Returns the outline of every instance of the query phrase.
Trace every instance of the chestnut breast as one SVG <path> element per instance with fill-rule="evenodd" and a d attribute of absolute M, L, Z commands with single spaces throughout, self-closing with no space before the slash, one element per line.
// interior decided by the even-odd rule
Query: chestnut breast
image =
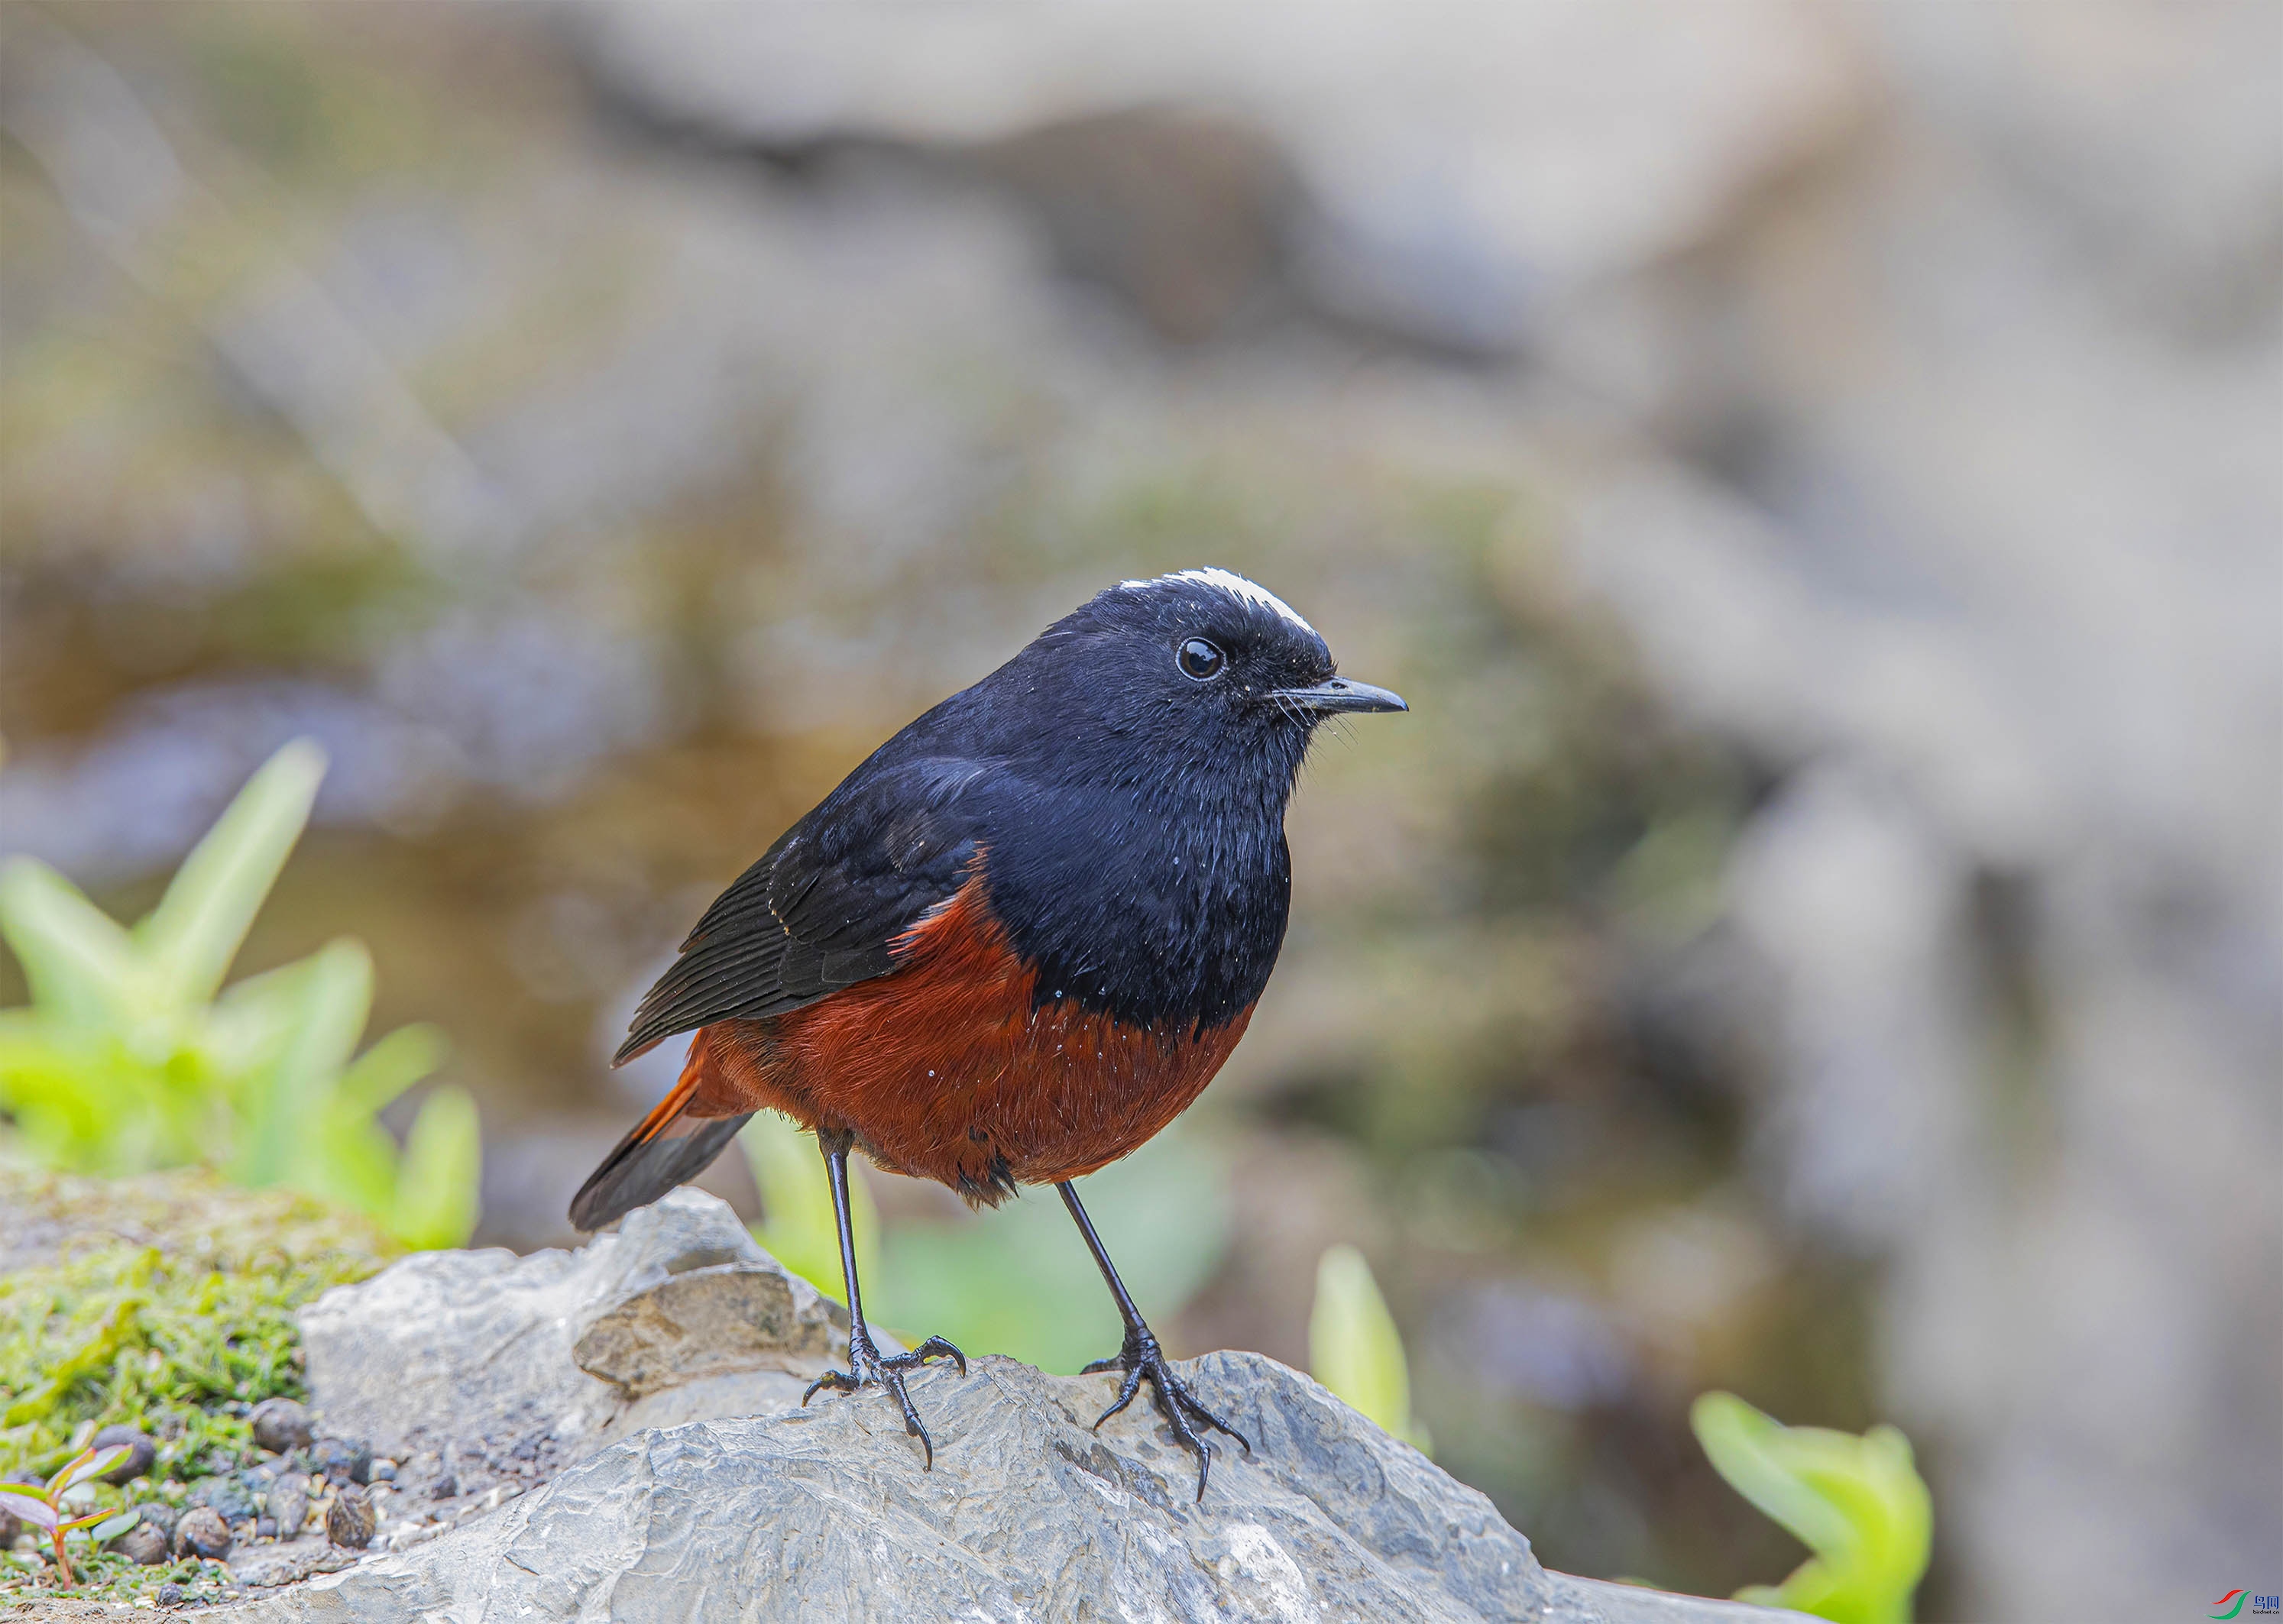
<path fill-rule="evenodd" d="M 700 1036 L 736 1097 L 719 1104 L 742 1109 L 771 1105 L 815 1126 L 852 1131 L 877 1162 L 900 1172 L 942 1180 L 972 1201 L 994 1203 L 1018 1184 L 1074 1179 L 1131 1152 L 1180 1113 L 1210 1082 L 1243 1033 L 1251 1005 L 1211 1025 L 1193 1016 L 1141 1025 L 1040 989 L 1039 969 L 1014 949 L 978 876 L 904 935 L 896 970 L 775 1019 L 722 1022 Z"/>

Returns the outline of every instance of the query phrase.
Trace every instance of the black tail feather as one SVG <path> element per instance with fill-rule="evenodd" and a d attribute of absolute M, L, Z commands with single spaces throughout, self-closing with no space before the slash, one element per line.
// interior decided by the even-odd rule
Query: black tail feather
<path fill-rule="evenodd" d="M 598 1230 L 696 1177 L 715 1160 L 752 1114 L 746 1113 L 726 1117 L 674 1120 L 661 1131 L 649 1118 L 632 1130 L 581 1186 L 568 1208 L 571 1221 L 582 1231 Z"/>

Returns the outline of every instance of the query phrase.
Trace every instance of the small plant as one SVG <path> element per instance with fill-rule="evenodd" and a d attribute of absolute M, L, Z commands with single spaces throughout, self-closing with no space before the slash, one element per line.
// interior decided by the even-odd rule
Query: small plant
<path fill-rule="evenodd" d="M 104 1508 L 74 1516 L 65 1502 L 67 1492 L 81 1483 L 90 1483 L 115 1467 L 131 1453 L 131 1445 L 119 1444 L 98 1450 L 89 1447 L 75 1456 L 42 1486 L 14 1484 L 0 1485 L 0 1508 L 43 1530 L 51 1540 L 63 1582 L 69 1586 L 78 1582 L 66 1551 L 66 1537 L 92 1528 L 86 1537 L 97 1544 L 124 1533 L 140 1519 L 139 1510 L 114 1512 Z"/>
<path fill-rule="evenodd" d="M 1352 1246 L 1336 1245 L 1326 1249 L 1318 1263 L 1316 1293 L 1308 1326 L 1312 1373 L 1327 1388 L 1385 1431 L 1413 1444 L 1423 1453 L 1432 1453 L 1428 1430 L 1411 1415 L 1406 1355 L 1398 1329 L 1364 1255 Z"/>
<path fill-rule="evenodd" d="M 300 741 L 281 749 L 253 778 L 182 865 L 153 913 L 129 929 L 101 913 L 60 874 L 28 857 L 0 867 L 0 930 L 23 965 L 32 1006 L 0 1012 L 0 1101 L 19 1141 L 43 1163 L 60 1169 L 119 1175 L 197 1162 L 217 1167 L 241 1185 L 290 1187 L 363 1211 L 415 1247 L 459 1245 L 474 1227 L 479 1139 L 474 1104 L 462 1090 L 438 1088 L 425 1100 L 401 1153 L 376 1115 L 437 1066 L 442 1045 L 432 1028 L 404 1027 L 356 1054 L 373 995 L 372 961 L 361 943 L 338 938 L 306 959 L 222 989 L 224 975 L 305 825 L 326 764 L 316 745 Z"/>
<path fill-rule="evenodd" d="M 1737 1599 L 1808 1612 L 1841 1624 L 1908 1624 L 1912 1597 L 1928 1564 L 1932 1523 L 1931 1496 L 1914 1466 L 1912 1448 L 1900 1430 L 1883 1424 L 1859 1436 L 1823 1428 L 1785 1426 L 1727 1392 L 1701 1395 L 1690 1411 L 1692 1427 L 1718 1472 L 1749 1501 L 1805 1543 L 1813 1554 L 1777 1587 L 1754 1586 L 1737 1592 Z"/>

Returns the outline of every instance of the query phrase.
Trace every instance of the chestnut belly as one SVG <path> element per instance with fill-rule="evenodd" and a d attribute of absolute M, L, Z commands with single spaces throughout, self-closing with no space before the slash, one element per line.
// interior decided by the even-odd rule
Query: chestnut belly
<path fill-rule="evenodd" d="M 1133 1151 L 1187 1107 L 1216 1074 L 1244 1031 L 1250 1009 L 1218 1024 L 1142 1029 L 1057 998 L 1036 999 L 1036 975 L 1009 948 L 974 885 L 908 935 L 905 961 L 891 975 L 839 990 L 816 1003 L 771 1020 L 721 1022 L 700 1031 L 690 1061 L 703 1072 L 695 1109 L 705 1116 L 769 1107 L 825 1131 L 849 1131 L 882 1167 L 947 1183 L 971 1201 L 994 1202 L 1020 1183 L 1052 1183 L 1083 1176 Z"/>

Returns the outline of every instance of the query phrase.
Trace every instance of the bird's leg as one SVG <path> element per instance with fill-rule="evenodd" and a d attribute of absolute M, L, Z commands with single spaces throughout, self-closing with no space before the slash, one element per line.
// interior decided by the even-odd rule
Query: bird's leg
<path fill-rule="evenodd" d="M 870 1336 L 861 1306 L 850 1213 L 846 1162 L 852 1137 L 845 1131 L 836 1135 L 819 1130 L 819 1143 L 827 1164 L 835 1211 L 850 1320 L 848 1371 L 827 1371 L 804 1393 L 803 1407 L 821 1387 L 853 1393 L 868 1384 L 881 1386 L 892 1394 L 900 1406 L 908 1433 L 923 1442 L 926 1470 L 932 1468 L 932 1445 L 907 1391 L 903 1376 L 937 1356 L 954 1360 L 962 1376 L 967 1372 L 963 1353 L 944 1337 L 931 1336 L 916 1350 L 887 1356 L 880 1356 Z"/>
<path fill-rule="evenodd" d="M 1157 1405 L 1169 1421 L 1179 1441 L 1199 1457 L 1197 1499 L 1202 1502 L 1212 1457 L 1209 1444 L 1199 1434 L 1199 1427 L 1219 1431 L 1236 1440 L 1251 1453 L 1249 1439 L 1205 1408 L 1173 1374 L 1157 1340 L 1127 1293 L 1071 1183 L 1061 1182 L 1056 1186 L 1112 1294 L 1124 1324 L 1124 1342 L 1118 1356 L 1085 1365 L 1085 1372 L 1117 1370 L 1125 1373 L 1117 1399 L 1095 1423 L 1095 1428 L 1129 1405 L 1145 1378 L 1150 1383 Z"/>

